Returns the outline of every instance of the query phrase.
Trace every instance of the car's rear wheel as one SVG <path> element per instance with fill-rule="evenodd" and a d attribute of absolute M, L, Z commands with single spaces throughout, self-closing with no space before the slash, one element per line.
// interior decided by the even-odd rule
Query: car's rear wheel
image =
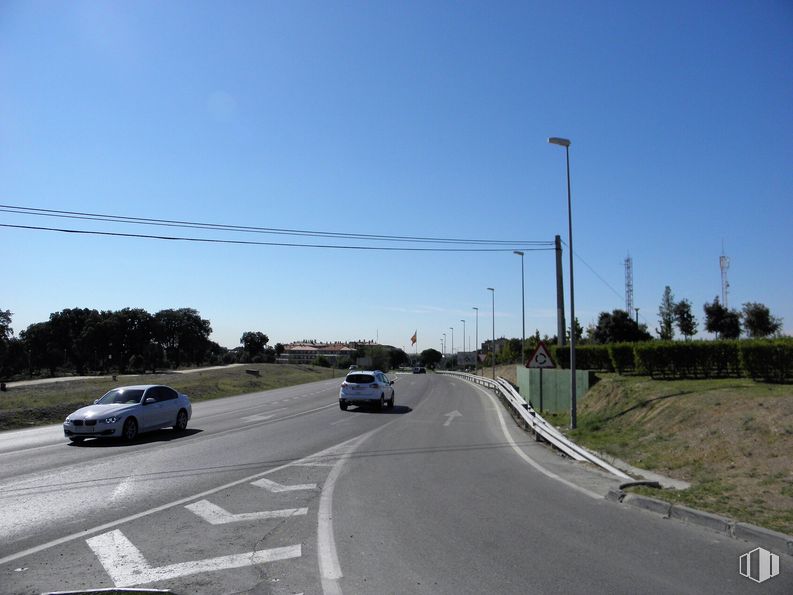
<path fill-rule="evenodd" d="M 135 418 L 129 417 L 125 422 L 123 427 L 122 434 L 123 438 L 127 441 L 132 441 L 137 437 L 138 431 L 138 426 L 137 422 Z"/>
<path fill-rule="evenodd" d="M 188 418 L 186 410 L 180 409 L 177 415 L 176 423 L 173 427 L 174 431 L 182 432 L 186 429 L 188 422 Z"/>

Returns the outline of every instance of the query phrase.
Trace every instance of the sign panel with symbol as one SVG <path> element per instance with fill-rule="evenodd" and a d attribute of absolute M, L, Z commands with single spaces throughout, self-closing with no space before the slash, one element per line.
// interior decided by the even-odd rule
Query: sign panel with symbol
<path fill-rule="evenodd" d="M 526 363 L 526 367 L 531 368 L 556 368 L 555 364 L 550 355 L 544 343 L 541 341 Z"/>

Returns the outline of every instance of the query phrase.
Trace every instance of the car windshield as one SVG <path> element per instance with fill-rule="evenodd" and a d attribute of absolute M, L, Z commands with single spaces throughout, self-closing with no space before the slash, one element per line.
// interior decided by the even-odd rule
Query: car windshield
<path fill-rule="evenodd" d="M 97 403 L 100 404 L 128 404 L 139 403 L 144 392 L 144 389 L 113 389 L 104 395 Z"/>
<path fill-rule="evenodd" d="M 367 374 L 351 374 L 347 376 L 346 381 L 349 383 L 362 384 L 366 384 L 375 382 L 374 376 Z"/>

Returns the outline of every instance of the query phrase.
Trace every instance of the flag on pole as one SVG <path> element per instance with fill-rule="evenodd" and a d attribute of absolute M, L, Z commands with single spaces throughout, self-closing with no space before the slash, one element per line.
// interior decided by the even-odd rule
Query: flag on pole
<path fill-rule="evenodd" d="M 417 330 L 416 330 L 411 338 L 411 345 L 415 345 L 417 342 Z"/>

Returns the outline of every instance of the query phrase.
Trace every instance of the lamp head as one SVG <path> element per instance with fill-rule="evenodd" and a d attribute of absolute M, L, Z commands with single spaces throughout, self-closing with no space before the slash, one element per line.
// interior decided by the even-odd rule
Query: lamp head
<path fill-rule="evenodd" d="M 554 144 L 566 147 L 569 147 L 571 143 L 572 142 L 568 139 L 556 137 L 552 137 L 548 139 L 549 144 Z"/>

